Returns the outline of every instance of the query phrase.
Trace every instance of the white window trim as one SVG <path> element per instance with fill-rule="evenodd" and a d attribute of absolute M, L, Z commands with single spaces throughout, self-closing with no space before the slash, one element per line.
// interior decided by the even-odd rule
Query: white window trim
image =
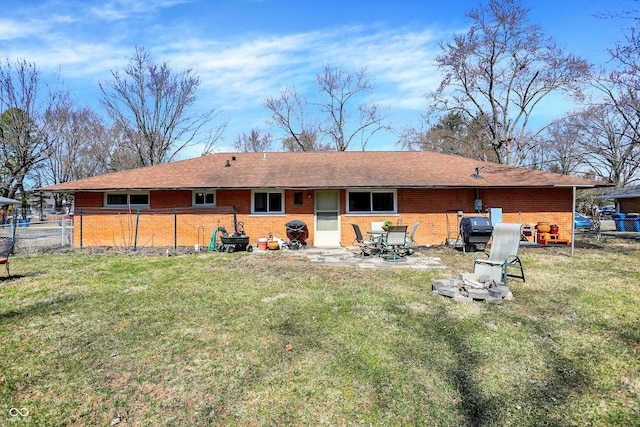
<path fill-rule="evenodd" d="M 114 191 L 110 192 L 104 192 L 103 206 L 107 208 L 126 208 L 130 207 L 141 208 L 146 208 L 150 207 L 150 193 L 148 192 L 134 191 L 130 192 L 124 191 Z M 129 204 L 131 203 L 123 204 L 107 204 L 109 194 L 110 195 L 123 195 L 127 195 L 127 199 L 130 200 L 129 196 L 134 195 L 146 195 L 149 203 L 145 204 Z"/>
<path fill-rule="evenodd" d="M 281 215 L 285 213 L 285 194 L 284 190 L 268 189 L 254 189 L 251 193 L 251 213 L 257 215 Z M 281 211 L 277 211 L 257 212 L 255 210 L 255 193 L 277 193 L 281 195 Z"/>
<path fill-rule="evenodd" d="M 192 207 L 200 208 L 201 207 L 215 207 L 217 204 L 217 194 L 215 190 L 203 191 L 198 191 L 194 190 L 192 193 Z M 198 193 L 209 194 L 213 194 L 214 196 L 214 203 L 210 203 L 196 204 L 196 194 Z"/>
<path fill-rule="evenodd" d="M 347 194 L 346 213 L 349 214 L 371 215 L 372 214 L 398 214 L 398 204 L 397 189 L 381 189 L 371 188 L 369 189 L 348 189 Z M 349 208 L 350 193 L 393 193 L 393 211 L 351 211 Z"/>

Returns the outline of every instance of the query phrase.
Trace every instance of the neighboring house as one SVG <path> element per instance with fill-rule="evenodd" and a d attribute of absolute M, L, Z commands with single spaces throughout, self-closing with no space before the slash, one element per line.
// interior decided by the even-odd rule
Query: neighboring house
<path fill-rule="evenodd" d="M 609 193 L 596 197 L 600 199 L 614 199 L 616 202 L 616 211 L 624 213 L 635 213 L 640 212 L 640 186 L 630 186 L 615 190 Z"/>
<path fill-rule="evenodd" d="M 607 184 L 579 178 L 508 166 L 431 152 L 293 152 L 214 154 L 192 159 L 103 175 L 41 188 L 41 191 L 72 193 L 75 199 L 74 245 L 79 246 L 109 246 L 130 244 L 133 237 L 140 246 L 192 246 L 197 243 L 208 243 L 210 234 L 220 225 L 233 232 L 233 207 L 252 243 L 270 234 L 285 238 L 285 224 L 293 219 L 304 221 L 309 227 L 308 243 L 314 247 L 350 246 L 355 238 L 350 223 L 358 223 L 363 231 L 369 230 L 371 222 L 390 220 L 395 223 L 411 225 L 420 222 L 415 238 L 418 245 L 441 244 L 457 235 L 458 211 L 468 215 L 486 214 L 491 209 L 500 213 L 503 222 L 522 223 L 550 222 L 559 226 L 561 231 L 570 236 L 573 222 L 575 189 L 599 187 Z"/>

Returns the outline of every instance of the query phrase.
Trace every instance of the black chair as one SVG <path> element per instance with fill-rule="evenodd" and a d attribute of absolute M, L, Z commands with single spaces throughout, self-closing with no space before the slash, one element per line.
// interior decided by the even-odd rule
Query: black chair
<path fill-rule="evenodd" d="M 356 235 L 356 237 L 353 242 L 353 243 L 358 245 L 361 251 L 360 256 L 362 257 L 370 255 L 379 251 L 379 242 L 374 240 L 365 240 L 360 229 L 358 225 L 351 223 L 352 226 Z"/>

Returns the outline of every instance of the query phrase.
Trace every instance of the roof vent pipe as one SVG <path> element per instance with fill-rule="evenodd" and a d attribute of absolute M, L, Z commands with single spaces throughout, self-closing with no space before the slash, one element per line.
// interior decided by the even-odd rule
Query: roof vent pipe
<path fill-rule="evenodd" d="M 226 160 L 225 168 L 226 167 L 230 167 L 231 165 L 229 160 Z"/>
<path fill-rule="evenodd" d="M 263 159 L 261 160 L 266 160 L 266 153 L 267 152 L 263 153 Z"/>

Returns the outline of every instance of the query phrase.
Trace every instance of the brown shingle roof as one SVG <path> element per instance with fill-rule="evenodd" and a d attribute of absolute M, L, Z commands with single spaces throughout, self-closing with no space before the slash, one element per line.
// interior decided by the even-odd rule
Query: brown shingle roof
<path fill-rule="evenodd" d="M 60 192 L 138 189 L 259 188 L 405 188 L 488 187 L 541 187 L 570 186 L 583 187 L 606 186 L 606 184 L 580 178 L 479 161 L 462 157 L 431 152 L 318 152 L 220 153 L 159 165 L 102 175 L 42 188 L 39 190 Z M 473 176 L 477 167 L 479 171 L 479 179 Z M 224 167 L 228 159 L 231 167 Z"/>

